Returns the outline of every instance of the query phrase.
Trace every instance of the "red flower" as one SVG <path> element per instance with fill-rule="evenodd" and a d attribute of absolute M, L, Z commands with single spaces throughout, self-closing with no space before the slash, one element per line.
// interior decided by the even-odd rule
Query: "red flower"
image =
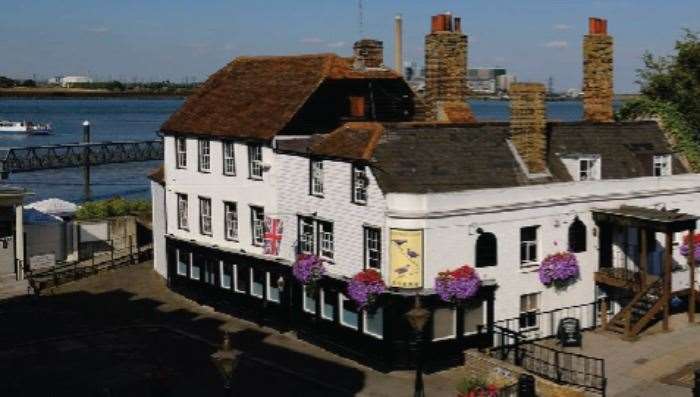
<path fill-rule="evenodd" d="M 367 284 L 383 282 L 383 280 L 380 273 L 373 269 L 366 269 L 354 275 L 353 279 L 360 282 Z"/>
<path fill-rule="evenodd" d="M 700 234 L 695 234 L 694 237 L 694 245 L 696 246 L 700 246 Z M 688 234 L 687 233 L 684 237 L 683 241 L 685 245 L 688 245 L 690 235 Z"/>

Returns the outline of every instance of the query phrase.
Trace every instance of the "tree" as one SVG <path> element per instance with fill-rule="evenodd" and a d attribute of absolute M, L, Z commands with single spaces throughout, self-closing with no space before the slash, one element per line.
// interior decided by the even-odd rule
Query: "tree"
<path fill-rule="evenodd" d="M 25 87 L 36 87 L 37 85 L 35 81 L 31 79 L 28 79 L 21 82 L 20 86 Z"/>
<path fill-rule="evenodd" d="M 695 32 L 685 29 L 684 36 L 675 43 L 675 54 L 656 57 L 648 52 L 643 55 L 644 68 L 638 71 L 638 82 L 641 86 L 641 94 L 648 99 L 671 103 L 684 116 L 695 131 L 695 135 L 700 135 L 700 36 Z"/>

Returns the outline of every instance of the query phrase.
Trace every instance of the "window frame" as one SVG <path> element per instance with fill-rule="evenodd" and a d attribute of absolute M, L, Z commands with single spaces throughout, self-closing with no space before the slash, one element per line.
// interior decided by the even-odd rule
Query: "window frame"
<path fill-rule="evenodd" d="M 222 141 L 222 174 L 226 176 L 236 176 L 236 163 L 235 146 L 235 142 L 231 141 Z M 232 149 L 231 150 L 230 157 L 228 154 L 228 148 Z M 230 164 L 230 170 L 227 169 Z"/>
<path fill-rule="evenodd" d="M 533 293 L 521 294 L 519 298 L 519 323 L 518 323 L 520 332 L 523 330 L 528 331 L 535 330 L 539 329 L 540 325 L 539 313 L 541 313 L 541 292 L 535 292 Z M 535 297 L 536 301 L 535 308 L 534 310 L 524 310 L 523 305 L 523 296 L 527 301 L 527 306 L 530 306 L 531 302 L 528 300 L 532 297 Z M 522 326 L 523 320 L 528 322 L 531 315 L 535 318 L 534 323 L 535 324 L 531 325 Z"/>
<path fill-rule="evenodd" d="M 274 285 L 272 282 L 273 274 L 270 272 L 266 272 L 266 281 L 265 294 L 265 298 L 268 302 L 277 303 L 281 303 L 282 292 L 277 284 L 277 279 L 279 278 L 279 274 L 274 281 Z M 277 291 L 277 296 L 276 300 L 271 298 L 270 293 L 273 289 Z"/>
<path fill-rule="evenodd" d="M 250 266 L 249 270 L 250 276 L 250 296 L 261 299 L 264 299 L 265 295 L 265 290 L 266 272 L 260 270 L 256 270 L 259 272 L 263 272 L 263 279 L 261 283 L 262 291 L 258 295 L 254 290 L 254 284 L 256 284 L 255 279 L 256 269 Z"/>
<path fill-rule="evenodd" d="M 233 290 L 234 286 L 234 265 L 227 263 L 223 260 L 220 260 L 219 263 L 220 271 L 219 280 L 220 280 L 219 284 L 220 288 L 227 290 Z M 225 287 L 224 282 L 227 268 L 230 269 L 229 278 L 229 285 Z"/>
<path fill-rule="evenodd" d="M 264 237 L 265 229 L 264 231 L 265 216 L 264 207 L 249 205 L 250 211 L 251 240 L 252 245 L 258 247 L 262 247 L 264 244 Z M 259 222 L 259 242 L 257 237 L 258 237 L 256 225 L 257 222 Z M 261 214 L 262 216 L 259 220 L 256 214 Z"/>
<path fill-rule="evenodd" d="M 457 335 L 457 310 L 453 307 L 443 306 L 441 307 L 437 307 L 432 310 L 430 314 L 431 316 L 431 341 L 441 341 L 445 340 L 456 339 Z M 439 337 L 435 337 L 435 313 L 439 310 L 449 310 L 452 315 L 452 331 L 451 335 Z"/>
<path fill-rule="evenodd" d="M 338 299 L 339 321 L 340 325 L 354 330 L 359 330 L 360 320 L 361 315 L 360 311 L 352 300 L 344 295 L 343 293 L 338 293 Z M 355 325 L 345 323 L 343 314 L 345 310 L 344 304 L 348 301 L 351 305 L 355 305 L 355 309 L 354 312 L 357 319 Z"/>
<path fill-rule="evenodd" d="M 237 202 L 228 201 L 224 201 L 224 238 L 229 241 L 239 242 L 239 224 L 238 209 Z M 230 230 L 234 231 L 232 237 L 228 234 Z M 229 214 L 233 214 L 232 219 L 229 219 Z M 232 207 L 234 211 L 229 211 L 230 207 Z M 229 228 L 230 227 L 233 223 L 233 227 Z"/>
<path fill-rule="evenodd" d="M 541 227 L 540 225 L 533 225 L 529 226 L 525 226 L 520 228 L 520 268 L 526 268 L 535 266 L 539 266 L 540 251 L 541 245 L 539 242 L 540 238 L 540 234 L 539 231 Z M 535 229 L 535 240 L 523 240 L 523 233 L 525 229 Z M 535 257 L 533 261 L 529 256 L 531 250 L 529 249 L 534 245 L 535 251 Z M 524 252 L 528 253 L 527 254 L 528 258 L 523 258 L 523 248 L 524 244 L 527 247 Z"/>
<path fill-rule="evenodd" d="M 189 231 L 189 201 L 188 194 L 182 193 L 176 193 L 178 222 L 177 222 L 179 230 Z M 183 209 L 182 203 L 184 203 L 184 207 Z"/>
<path fill-rule="evenodd" d="M 654 155 L 652 159 L 652 168 L 653 176 L 656 177 L 670 176 L 673 175 L 672 168 L 672 156 L 667 154 L 665 155 Z M 657 166 L 659 171 L 657 174 Z"/>
<path fill-rule="evenodd" d="M 314 218 L 306 216 L 298 215 L 297 242 L 298 240 L 297 249 L 298 253 L 301 254 L 312 255 L 316 253 L 316 227 Z M 306 227 L 310 227 L 310 233 L 306 233 Z"/>
<path fill-rule="evenodd" d="M 212 202 L 210 198 L 201 196 L 198 196 L 199 200 L 199 230 L 201 235 L 208 236 L 213 236 L 212 217 L 213 208 L 212 207 Z M 208 215 L 206 215 L 204 209 L 208 202 Z M 205 226 L 207 223 L 206 219 L 208 216 L 208 230 L 205 230 Z"/>
<path fill-rule="evenodd" d="M 316 239 L 316 251 L 318 256 L 323 259 L 333 260 L 335 252 L 335 247 L 334 243 L 335 239 L 333 222 L 319 219 L 315 219 L 314 221 L 317 234 Z M 330 232 L 324 229 L 330 226 Z M 330 239 L 326 238 L 330 234 Z"/>
<path fill-rule="evenodd" d="M 176 274 L 180 276 L 183 276 L 188 277 L 188 272 L 189 272 L 192 259 L 192 255 L 191 252 L 187 252 L 187 256 L 189 256 L 187 263 L 185 265 L 185 269 L 184 274 L 180 272 L 181 255 L 184 251 L 178 248 L 179 249 L 176 249 Z"/>
<path fill-rule="evenodd" d="M 363 226 L 364 260 L 363 258 L 364 269 L 373 269 L 381 271 L 382 249 L 382 229 L 378 227 L 367 226 Z M 372 244 L 371 233 L 377 232 L 376 244 L 376 248 L 372 248 Z M 372 258 L 372 253 L 376 251 L 376 258 Z M 376 261 L 376 266 L 372 265 L 373 261 Z"/>
<path fill-rule="evenodd" d="M 368 190 L 369 182 L 365 165 L 361 165 L 351 164 L 351 199 L 352 203 L 359 205 L 367 205 L 368 201 Z M 358 192 L 361 192 L 363 197 L 358 197 Z M 362 183 L 358 183 L 361 179 Z"/>
<path fill-rule="evenodd" d="M 587 252 L 588 240 L 588 229 L 584 222 L 577 216 L 576 216 L 570 225 L 567 231 L 568 237 L 567 248 L 569 252 L 576 253 Z M 573 228 L 577 225 L 582 225 L 575 229 Z M 582 237 L 582 241 L 579 241 L 578 237 Z M 578 234 L 582 232 L 582 236 Z"/>
<path fill-rule="evenodd" d="M 323 198 L 324 196 L 324 163 L 322 159 L 310 159 L 309 178 L 309 194 L 316 197 Z"/>
<path fill-rule="evenodd" d="M 597 179 L 594 173 L 594 168 L 596 164 L 597 159 L 590 157 L 580 157 L 578 160 L 578 181 L 588 181 Z M 584 172 L 583 166 L 584 163 L 587 164 L 587 168 Z M 585 172 L 585 177 L 583 176 Z"/>
<path fill-rule="evenodd" d="M 233 264 L 233 288 L 234 292 L 242 294 L 247 294 L 250 287 L 249 283 L 247 284 L 248 288 L 242 289 L 240 287 L 239 278 L 239 266 L 242 270 L 246 268 L 244 266 L 240 266 L 237 264 Z"/>
<path fill-rule="evenodd" d="M 333 308 L 330 318 L 326 314 L 326 292 L 323 288 L 319 289 L 320 311 L 320 317 L 325 320 L 330 321 L 334 321 L 336 313 L 338 313 L 339 308 L 337 299 L 331 299 L 331 303 L 328 304 Z M 338 293 L 333 291 L 327 293 L 330 293 L 334 295 L 338 295 Z"/>
<path fill-rule="evenodd" d="M 263 180 L 264 167 L 263 164 L 263 154 L 262 145 L 258 144 L 248 144 L 248 157 L 249 179 L 256 180 Z"/>
<path fill-rule="evenodd" d="M 312 294 L 311 296 L 308 295 L 307 286 L 303 284 L 302 289 L 302 308 L 304 312 L 315 315 L 318 313 L 317 306 L 318 301 L 317 297 Z M 311 299 L 313 302 L 313 310 L 311 310 L 307 309 L 307 299 Z"/>
<path fill-rule="evenodd" d="M 206 139 L 198 139 L 198 171 L 202 173 L 211 173 L 211 141 Z"/>
<path fill-rule="evenodd" d="M 190 273 L 189 278 L 193 280 L 201 281 L 202 266 L 200 264 L 196 266 L 198 270 L 198 271 L 195 278 L 195 272 L 194 272 L 196 256 L 194 254 L 190 262 Z"/>
<path fill-rule="evenodd" d="M 468 331 L 465 323 L 466 315 L 466 311 L 470 309 L 466 304 L 462 309 L 462 330 L 464 336 L 469 336 L 478 334 L 478 325 L 476 331 Z M 481 313 L 481 324 L 482 326 L 486 325 L 487 321 L 487 312 L 486 301 L 481 301 L 474 305 L 474 310 L 478 304 L 478 306 Z"/>
<path fill-rule="evenodd" d="M 175 145 L 176 169 L 187 169 L 187 138 L 181 137 L 175 137 Z M 179 146 L 182 144 L 185 146 L 183 151 L 183 147 Z"/>
<path fill-rule="evenodd" d="M 362 310 L 362 323 L 363 333 L 378 339 L 383 340 L 384 320 L 383 312 L 383 308 L 377 308 L 373 314 L 370 315 L 375 316 L 379 313 L 381 313 L 382 329 L 381 334 L 376 333 L 369 331 L 367 326 L 369 322 L 367 317 L 371 314 L 366 310 Z"/>

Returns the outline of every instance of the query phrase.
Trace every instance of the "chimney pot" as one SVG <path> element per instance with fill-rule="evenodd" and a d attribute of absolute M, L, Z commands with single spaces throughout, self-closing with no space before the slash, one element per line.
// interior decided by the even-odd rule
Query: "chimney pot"
<path fill-rule="evenodd" d="M 600 18 L 591 17 L 589 20 L 589 35 L 607 35 L 607 20 Z"/>
<path fill-rule="evenodd" d="M 452 28 L 452 16 L 449 14 L 439 14 L 431 18 L 431 33 L 442 32 L 449 32 L 453 31 Z"/>
<path fill-rule="evenodd" d="M 454 20 L 454 31 L 457 32 L 462 32 L 461 23 L 461 18 L 459 17 L 455 17 Z"/>

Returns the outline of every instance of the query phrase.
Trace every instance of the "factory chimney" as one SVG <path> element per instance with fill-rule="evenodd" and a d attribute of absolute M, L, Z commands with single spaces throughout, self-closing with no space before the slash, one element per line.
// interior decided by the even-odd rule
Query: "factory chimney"
<path fill-rule="evenodd" d="M 395 50 L 394 59 L 396 72 L 400 75 L 404 76 L 403 67 L 403 39 L 402 18 L 400 14 L 395 17 Z"/>
<path fill-rule="evenodd" d="M 583 65 L 584 119 L 593 122 L 613 122 L 613 38 L 607 33 L 607 20 L 598 18 L 589 18 L 589 34 L 584 36 L 583 47 Z"/>
<path fill-rule="evenodd" d="M 459 122 L 471 122 L 476 121 L 467 102 L 468 96 L 467 75 L 468 39 L 466 35 L 461 32 L 461 20 L 453 17 L 449 12 L 431 17 L 431 31 L 425 38 L 425 90 L 426 116 L 427 120 Z"/>

